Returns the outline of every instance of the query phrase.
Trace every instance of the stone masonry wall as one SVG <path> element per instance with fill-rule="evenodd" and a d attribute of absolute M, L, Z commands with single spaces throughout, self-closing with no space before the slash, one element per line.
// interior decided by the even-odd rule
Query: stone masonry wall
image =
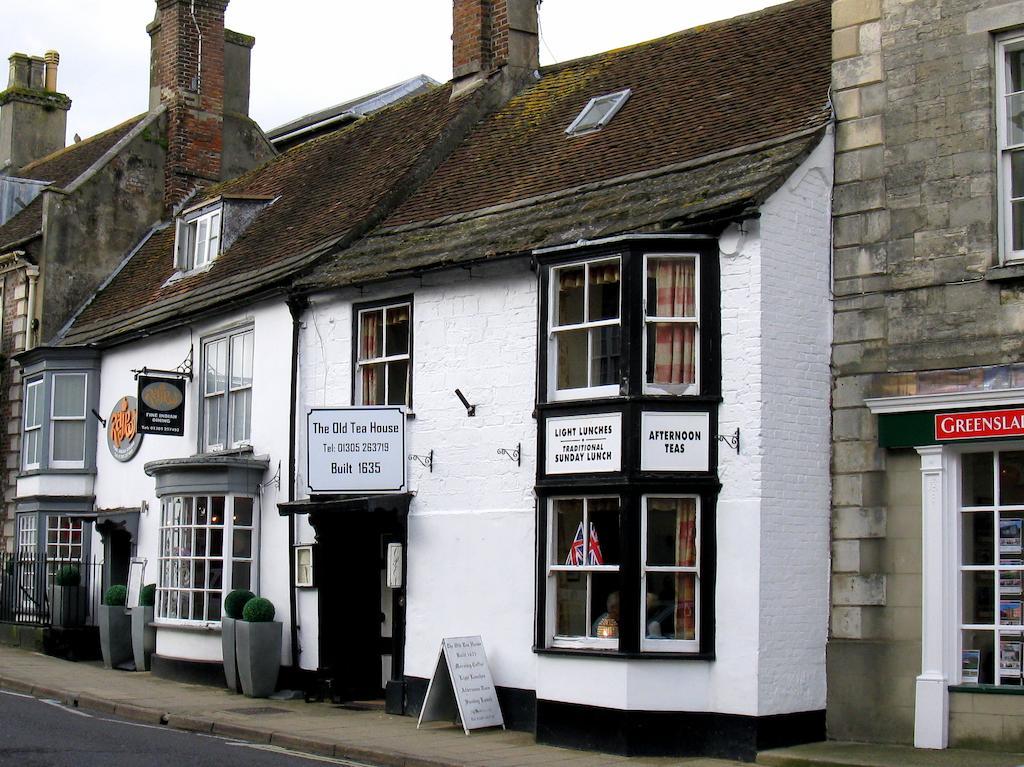
<path fill-rule="evenodd" d="M 1021 361 L 1024 346 L 1024 282 L 998 266 L 997 199 L 994 111 L 993 33 L 1016 26 L 1024 29 L 1024 10 L 1019 3 L 998 4 L 981 0 L 834 0 L 833 5 L 833 97 L 837 123 L 834 207 L 833 483 L 832 608 L 829 659 L 829 733 L 831 737 L 910 741 L 913 721 L 883 699 L 873 707 L 873 719 L 892 725 L 879 727 L 856 717 L 852 708 L 876 697 L 878 680 L 889 669 L 911 664 L 898 685 L 911 685 L 920 667 L 920 575 L 911 550 L 897 544 L 890 504 L 896 475 L 903 486 L 910 480 L 889 464 L 895 459 L 877 447 L 877 423 L 864 406 L 878 373 L 943 369 Z M 864 669 L 860 677 L 842 670 Z M 894 689 L 894 701 L 908 693 Z"/>

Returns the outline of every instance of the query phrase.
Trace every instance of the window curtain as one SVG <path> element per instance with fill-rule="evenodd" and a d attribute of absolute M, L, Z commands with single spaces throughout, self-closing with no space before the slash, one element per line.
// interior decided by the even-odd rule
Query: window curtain
<path fill-rule="evenodd" d="M 695 382 L 696 339 L 696 325 L 688 323 L 655 323 L 655 337 L 654 383 L 663 384 L 690 384 Z M 696 309 L 695 262 L 690 259 L 659 259 L 653 262 L 656 292 L 655 305 L 655 316 L 659 318 L 695 317 Z"/>
<path fill-rule="evenodd" d="M 382 356 L 382 311 L 367 312 L 362 315 L 360 347 L 360 360 L 372 359 Z M 379 389 L 379 376 L 383 375 L 383 367 L 379 365 L 364 365 L 361 370 L 362 382 L 362 404 L 369 405 L 383 404 L 377 401 L 377 393 Z"/>
<path fill-rule="evenodd" d="M 675 633 L 676 639 L 692 639 L 696 636 L 695 629 L 695 593 L 696 579 L 693 574 L 681 573 L 675 575 L 676 585 Z M 676 565 L 681 566 L 693 566 L 696 562 L 696 510 L 692 501 L 681 500 L 676 512 Z"/>

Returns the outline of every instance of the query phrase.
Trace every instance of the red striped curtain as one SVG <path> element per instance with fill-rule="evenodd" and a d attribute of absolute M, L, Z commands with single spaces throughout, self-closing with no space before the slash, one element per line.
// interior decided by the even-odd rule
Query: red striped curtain
<path fill-rule="evenodd" d="M 696 509 L 693 499 L 680 499 L 676 514 L 677 533 L 676 538 L 676 566 L 694 566 L 696 562 Z M 675 633 L 676 639 L 695 639 L 695 575 L 682 573 L 675 576 L 676 584 Z"/>
<path fill-rule="evenodd" d="M 653 383 L 662 384 L 691 384 L 695 382 L 696 359 L 696 325 L 688 323 L 654 323 L 655 351 Z M 695 263 L 693 259 L 673 258 L 669 259 L 651 259 L 648 268 L 648 278 L 655 281 L 655 317 L 662 318 L 696 317 Z"/>

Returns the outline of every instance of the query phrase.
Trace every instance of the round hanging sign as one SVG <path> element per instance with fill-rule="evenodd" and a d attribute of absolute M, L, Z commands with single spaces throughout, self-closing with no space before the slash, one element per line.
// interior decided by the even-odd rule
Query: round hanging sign
<path fill-rule="evenodd" d="M 137 399 L 132 396 L 123 396 L 116 404 L 109 415 L 106 432 L 108 449 L 114 458 L 122 462 L 130 461 L 137 453 L 141 446 L 143 435 L 138 430 L 138 406 Z"/>

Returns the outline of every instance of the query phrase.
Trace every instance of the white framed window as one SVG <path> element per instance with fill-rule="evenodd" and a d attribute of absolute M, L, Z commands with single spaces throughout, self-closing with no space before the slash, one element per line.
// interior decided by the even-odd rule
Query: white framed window
<path fill-rule="evenodd" d="M 615 255 L 551 268 L 548 328 L 548 387 L 550 400 L 564 400 L 618 395 L 620 391 L 621 321 L 621 259 Z"/>
<path fill-rule="evenodd" d="M 694 394 L 698 392 L 700 357 L 699 315 L 699 267 L 697 254 L 649 254 L 645 256 L 644 305 L 645 324 L 644 363 L 645 372 L 644 392 L 659 394 Z"/>
<path fill-rule="evenodd" d="M 313 587 L 314 583 L 313 576 L 313 545 L 300 545 L 295 547 L 295 566 L 294 581 L 296 587 L 305 588 Z"/>
<path fill-rule="evenodd" d="M 216 451 L 244 446 L 251 442 L 251 430 L 254 342 L 254 330 L 248 329 L 234 332 L 206 342 L 203 346 L 203 429 L 202 446 L 204 451 Z"/>
<path fill-rule="evenodd" d="M 963 453 L 960 458 L 960 597 L 961 683 L 1022 687 L 1022 649 L 1024 645 L 1024 549 L 1021 542 L 1024 529 L 1024 450 L 1017 448 Z"/>
<path fill-rule="evenodd" d="M 630 88 L 621 91 L 592 98 L 576 118 L 564 132 L 570 136 L 576 136 L 596 131 L 607 125 L 624 104 L 631 94 Z"/>
<path fill-rule="evenodd" d="M 165 497 L 161 502 L 161 513 L 157 616 L 161 621 L 215 623 L 221 621 L 223 597 L 234 588 L 251 589 L 255 583 L 256 552 L 258 547 L 254 498 L 247 496 L 197 495 Z"/>
<path fill-rule="evenodd" d="M 358 309 L 357 379 L 355 390 L 355 404 L 411 406 L 411 301 Z"/>
<path fill-rule="evenodd" d="M 25 400 L 23 418 L 23 469 L 28 470 L 40 468 L 42 446 L 42 431 L 44 407 L 43 396 L 43 378 L 26 382 L 25 389 Z"/>
<path fill-rule="evenodd" d="M 37 515 L 34 513 L 23 513 L 17 515 L 17 549 L 19 557 L 24 558 L 33 558 L 37 555 L 38 547 L 38 538 Z"/>
<path fill-rule="evenodd" d="M 999 171 L 998 176 L 1000 195 L 999 215 L 1000 223 L 1000 248 L 1003 262 L 1024 260 L 1024 36 L 1018 34 L 1011 36 L 1003 36 L 997 40 L 996 60 L 997 108 L 997 136 L 999 148 Z"/>
<path fill-rule="evenodd" d="M 86 424 L 88 375 L 84 373 L 54 373 L 52 377 L 51 404 L 50 467 L 55 468 L 84 468 L 86 459 Z"/>
<path fill-rule="evenodd" d="M 620 629 L 620 499 L 616 496 L 551 497 L 548 501 L 548 538 L 549 544 L 547 571 L 548 631 L 552 647 L 587 647 L 609 649 L 617 649 Z"/>
<path fill-rule="evenodd" d="M 218 207 L 216 209 L 181 218 L 177 223 L 175 254 L 175 265 L 178 270 L 185 271 L 201 268 L 212 262 L 220 252 L 222 210 Z"/>
<path fill-rule="evenodd" d="M 81 562 L 83 558 L 85 529 L 85 523 L 81 518 L 58 515 L 47 515 L 46 547 L 47 559 L 50 563 L 59 562 Z M 55 565 L 51 564 L 51 569 L 56 570 Z"/>
<path fill-rule="evenodd" d="M 642 623 L 641 630 L 641 649 L 651 651 L 699 651 L 700 581 L 700 498 L 692 495 L 652 495 L 643 497 L 641 532 L 642 549 L 641 588 Z"/>

